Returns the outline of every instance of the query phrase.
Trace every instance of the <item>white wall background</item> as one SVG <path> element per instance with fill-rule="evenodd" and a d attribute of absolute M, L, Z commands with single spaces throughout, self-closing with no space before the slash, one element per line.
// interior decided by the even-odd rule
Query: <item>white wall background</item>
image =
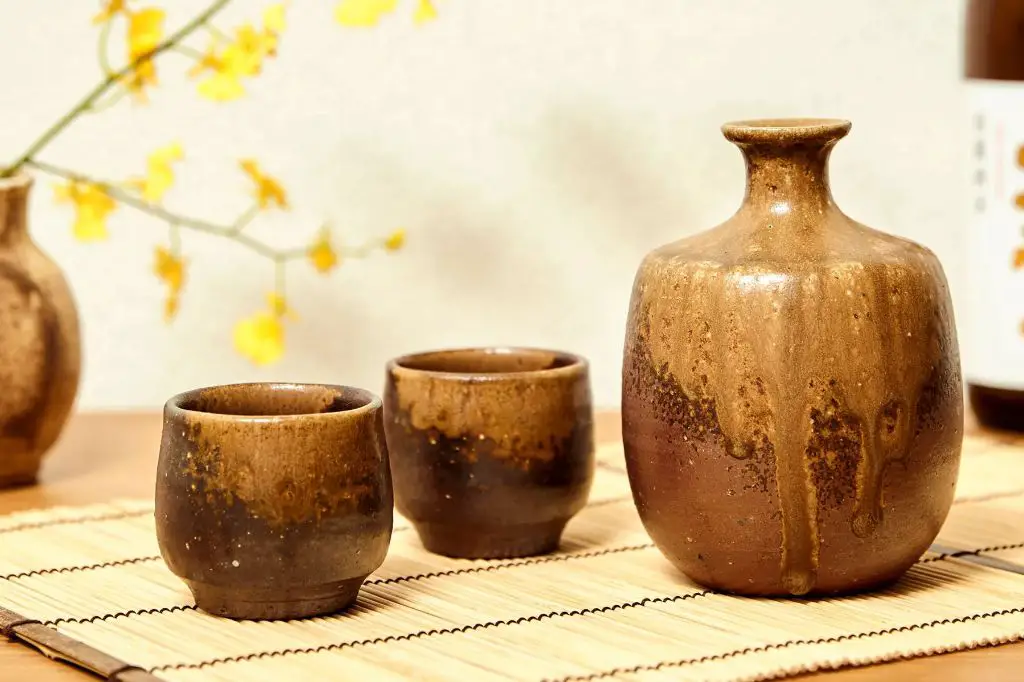
<path fill-rule="evenodd" d="M 833 155 L 834 195 L 847 213 L 870 225 L 918 240 L 935 250 L 943 261 L 958 303 L 963 299 L 962 239 L 966 193 L 960 66 L 962 6 L 957 0 L 774 0 L 636 2 L 632 0 L 437 0 L 439 20 L 413 29 L 410 4 L 371 32 L 343 28 L 332 21 L 333 1 L 293 0 L 279 53 L 241 101 L 219 105 L 198 98 L 183 55 L 165 54 L 158 64 L 161 81 L 148 106 L 121 105 L 75 124 L 41 158 L 111 179 L 142 172 L 147 152 L 173 139 L 181 140 L 188 157 L 164 203 L 184 213 L 227 222 L 249 205 L 248 186 L 236 159 L 253 155 L 286 185 L 294 210 L 254 224 L 254 235 L 303 246 L 326 217 L 353 243 L 405 226 L 409 244 L 401 254 L 348 263 L 326 279 L 299 262 L 290 277 L 289 298 L 301 319 L 288 327 L 288 353 L 278 365 L 256 369 L 232 350 L 233 322 L 260 308 L 273 276 L 270 264 L 227 242 L 185 234 L 191 267 L 179 317 L 171 327 L 161 321 L 163 289 L 150 272 L 153 247 L 167 238 L 160 222 L 124 207 L 110 217 L 111 240 L 85 245 L 71 239 L 71 209 L 53 205 L 49 179 L 39 178 L 32 202 L 32 230 L 39 243 L 65 268 L 82 310 L 85 359 L 82 408 L 152 407 L 187 387 L 235 381 L 275 379 L 350 383 L 380 390 L 386 358 L 419 348 L 498 343 L 562 347 L 590 357 L 597 403 L 616 405 L 624 321 L 634 270 L 646 250 L 728 218 L 740 199 L 744 174 L 739 154 L 717 131 L 725 120 L 769 116 L 835 116 L 853 120 L 854 130 Z M 95 4 L 84 0 L 0 0 L 0 158 L 9 159 L 97 82 Z M 217 23 L 225 28 L 258 16 L 269 0 L 235 0 Z M 203 0 L 151 0 L 168 8 L 168 27 L 178 26 L 204 6 Z"/>

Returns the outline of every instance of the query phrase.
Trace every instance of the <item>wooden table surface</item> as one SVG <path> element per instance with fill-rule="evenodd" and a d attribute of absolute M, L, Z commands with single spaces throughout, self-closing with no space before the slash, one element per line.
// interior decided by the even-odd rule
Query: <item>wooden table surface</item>
<path fill-rule="evenodd" d="M 77 505 L 104 501 L 118 496 L 147 497 L 152 494 L 162 417 L 156 412 L 78 414 L 71 420 L 60 441 L 45 462 L 40 485 L 0 492 L 0 514 L 56 505 Z M 954 681 L 1012 679 L 1024 679 L 1024 642 L 996 647 L 794 678 L 819 682 L 863 682 L 937 680 Z M 68 665 L 51 661 L 26 645 L 0 640 L 0 682 L 85 682 L 98 679 Z M 605 442 L 621 437 L 617 413 L 604 413 L 598 418 L 598 440 Z"/>

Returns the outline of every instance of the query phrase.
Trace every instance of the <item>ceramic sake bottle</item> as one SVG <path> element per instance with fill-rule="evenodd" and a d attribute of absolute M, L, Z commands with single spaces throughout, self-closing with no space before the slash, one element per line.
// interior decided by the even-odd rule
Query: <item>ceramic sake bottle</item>
<path fill-rule="evenodd" d="M 755 595 L 838 593 L 875 587 L 896 580 L 917 560 L 937 535 L 953 500 L 963 429 L 963 399 L 957 341 L 946 278 L 936 257 L 923 246 L 863 226 L 845 215 L 834 203 L 828 183 L 828 154 L 851 127 L 845 120 L 798 120 L 741 121 L 723 126 L 725 137 L 740 148 L 747 166 L 746 194 L 737 214 L 718 227 L 652 251 L 638 268 L 633 291 L 624 352 L 622 419 L 627 466 L 635 503 L 648 531 L 662 552 L 693 580 L 718 590 Z"/>

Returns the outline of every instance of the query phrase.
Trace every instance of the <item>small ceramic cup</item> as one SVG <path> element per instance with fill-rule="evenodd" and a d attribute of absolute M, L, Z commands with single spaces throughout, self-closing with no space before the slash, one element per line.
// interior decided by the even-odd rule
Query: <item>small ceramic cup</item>
<path fill-rule="evenodd" d="M 566 523 L 586 504 L 593 476 L 593 421 L 587 361 L 577 356 L 554 351 L 512 348 L 490 348 L 435 351 L 401 357 L 388 362 L 385 396 L 385 422 L 392 463 L 397 509 L 415 525 L 424 547 L 433 553 L 462 558 L 506 558 L 546 553 L 557 548 Z"/>
<path fill-rule="evenodd" d="M 288 619 L 331 613 L 352 604 L 364 579 L 383 562 L 390 542 L 393 520 L 393 494 L 383 427 L 381 399 L 366 390 L 342 386 L 275 383 L 251 383 L 202 388 L 172 397 L 166 404 L 156 488 L 156 526 L 160 550 L 170 570 L 186 582 L 198 607 L 212 614 L 240 619 Z"/>

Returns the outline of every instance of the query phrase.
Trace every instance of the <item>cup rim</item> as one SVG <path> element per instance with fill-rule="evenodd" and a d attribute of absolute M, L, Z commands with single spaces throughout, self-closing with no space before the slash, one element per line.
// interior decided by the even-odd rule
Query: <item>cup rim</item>
<path fill-rule="evenodd" d="M 401 374 L 420 375 L 446 379 L 452 381 L 462 381 L 478 383 L 527 378 L 554 378 L 572 376 L 587 370 L 589 363 L 583 356 L 562 350 L 527 346 L 471 346 L 434 349 L 415 352 L 395 357 L 388 361 L 387 368 L 389 375 Z M 508 354 L 533 355 L 544 354 L 567 360 L 567 364 L 552 368 L 489 373 L 479 372 L 460 372 L 409 367 L 402 363 L 443 355 L 469 353 L 484 355 Z"/>
<path fill-rule="evenodd" d="M 287 421 L 301 419 L 328 419 L 347 418 L 363 415 L 382 408 L 382 400 L 376 393 L 359 387 L 336 384 L 300 382 L 237 382 L 225 384 L 216 384 L 194 388 L 177 394 L 168 399 L 165 404 L 165 413 L 171 415 L 201 415 L 207 419 L 224 419 L 241 422 Z M 247 387 L 259 387 L 265 390 L 284 389 L 326 389 L 357 397 L 366 402 L 355 408 L 324 412 L 308 412 L 285 414 L 237 414 L 199 410 L 183 407 L 183 403 L 189 400 L 199 398 L 203 392 L 215 389 L 240 389 Z"/>

